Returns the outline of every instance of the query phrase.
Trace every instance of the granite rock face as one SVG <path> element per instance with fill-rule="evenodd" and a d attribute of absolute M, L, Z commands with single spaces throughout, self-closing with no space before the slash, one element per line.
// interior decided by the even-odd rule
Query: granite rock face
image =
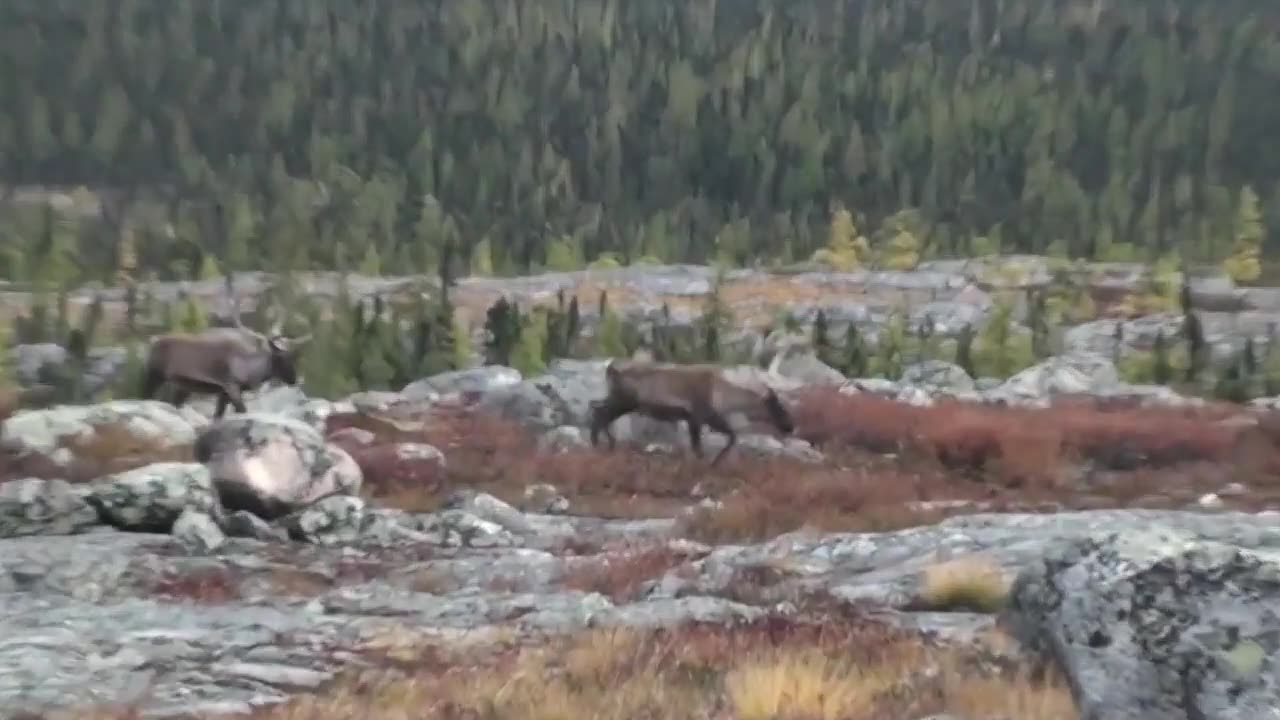
<path fill-rule="evenodd" d="M 197 429 L 208 423 L 205 418 L 190 408 L 180 409 L 161 401 L 117 400 L 91 405 L 61 405 L 43 409 L 18 412 L 0 424 L 0 447 L 13 452 L 37 452 L 52 456 L 67 440 L 88 438 L 96 432 L 98 427 L 105 426 L 121 429 L 132 439 L 153 445 L 159 449 L 175 448 L 191 444 L 195 439 Z"/>
<path fill-rule="evenodd" d="M 79 533 L 99 523 L 99 515 L 92 505 L 66 481 L 27 478 L 0 483 L 0 538 L 34 535 L 70 535 Z"/>
<path fill-rule="evenodd" d="M 980 556 L 1017 581 L 1006 620 L 1031 649 L 1058 657 L 1075 681 L 1083 708 L 1159 708 L 1162 715 L 1092 713 L 1088 718 L 1268 717 L 1264 703 L 1274 699 L 1280 529 L 1274 514 L 1114 511 L 1049 514 L 978 514 L 888 533 L 791 533 L 763 543 L 712 547 L 682 539 L 677 519 L 617 520 L 557 515 L 558 506 L 525 512 L 487 494 L 460 491 L 435 513 L 415 513 L 377 508 L 352 495 L 329 495 L 272 523 L 242 510 L 217 518 L 194 503 L 159 502 L 166 518 L 181 506 L 167 534 L 121 532 L 0 539 L 0 679 L 0 718 L 101 703 L 137 703 L 144 717 L 177 718 L 212 712 L 239 713 L 317 688 L 343 669 L 378 665 L 381 656 L 437 645 L 450 648 L 605 626 L 663 627 L 689 621 L 725 623 L 791 615 L 812 603 L 852 606 L 939 639 L 961 641 L 994 624 L 996 617 L 973 611 L 939 611 L 922 605 L 922 572 L 935 562 Z M 658 566 L 622 597 L 576 585 L 637 553 L 654 551 L 670 558 L 669 570 Z M 1184 679 L 1195 692 L 1180 695 L 1167 688 Z"/>
<path fill-rule="evenodd" d="M 248 510 L 266 519 L 273 519 L 297 510 L 330 495 L 352 495 L 358 493 L 363 479 L 360 468 L 346 451 L 329 443 L 310 425 L 284 417 L 249 413 L 227 417 L 202 432 L 195 443 L 195 458 L 208 468 L 222 503 L 228 510 Z"/>
<path fill-rule="evenodd" d="M 1280 545 L 1272 535 L 1261 548 L 1201 539 L 1185 531 L 1166 528 L 1100 534 L 1050 550 L 1046 557 L 1025 569 L 1015 584 L 1008 615 L 1023 643 L 1052 657 L 1067 672 L 1085 720 L 1180 720 L 1187 718 L 1246 720 L 1280 717 L 1280 560 Z"/>
<path fill-rule="evenodd" d="M 131 470 L 106 476 L 91 484 L 86 498 L 106 523 L 120 529 L 147 532 L 169 532 L 179 517 L 189 509 L 218 516 L 221 510 L 208 470 L 199 463 L 156 463 Z"/>

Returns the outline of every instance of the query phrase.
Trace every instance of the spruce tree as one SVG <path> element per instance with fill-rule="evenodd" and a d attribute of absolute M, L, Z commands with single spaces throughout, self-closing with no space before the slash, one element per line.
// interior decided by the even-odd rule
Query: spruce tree
<path fill-rule="evenodd" d="M 1188 361 L 1186 372 L 1186 382 L 1194 382 L 1200 377 L 1205 361 L 1206 344 L 1200 320 L 1194 310 L 1190 284 L 1184 271 L 1184 280 L 1180 294 L 1180 302 L 1184 318 L 1183 333 L 1187 343 Z"/>
<path fill-rule="evenodd" d="M 830 365 L 831 357 L 831 346 L 827 319 L 824 310 L 819 309 L 814 320 L 811 331 L 811 343 L 817 357 Z"/>
<path fill-rule="evenodd" d="M 1167 385 L 1172 379 L 1172 372 L 1166 338 L 1163 330 L 1159 330 L 1154 340 L 1152 351 L 1153 355 L 1153 382 L 1159 385 Z"/>
<path fill-rule="evenodd" d="M 869 361 L 867 350 L 855 323 L 850 322 L 847 328 L 843 346 L 844 358 L 843 369 L 846 375 L 853 378 L 862 378 L 867 376 Z"/>
<path fill-rule="evenodd" d="M 485 329 L 487 337 L 485 345 L 486 363 L 509 366 L 513 349 L 519 341 L 522 323 L 518 305 L 508 301 L 504 295 L 490 307 L 486 313 Z"/>
<path fill-rule="evenodd" d="M 974 333 L 971 324 L 967 323 L 960 328 L 957 338 L 954 362 L 971 377 L 977 377 L 973 356 Z"/>
<path fill-rule="evenodd" d="M 576 356 L 576 349 L 579 336 L 581 329 L 581 317 L 578 299 L 576 293 L 570 301 L 569 306 L 565 330 L 565 337 L 564 341 L 565 355 L 571 357 Z"/>

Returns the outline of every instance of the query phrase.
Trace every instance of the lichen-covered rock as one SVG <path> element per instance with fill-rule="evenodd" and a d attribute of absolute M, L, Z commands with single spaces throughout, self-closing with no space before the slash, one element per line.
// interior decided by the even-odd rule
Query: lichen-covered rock
<path fill-rule="evenodd" d="M 157 401 L 119 400 L 92 405 L 78 406 L 68 405 L 18 412 L 0 424 L 0 447 L 17 452 L 36 452 L 49 455 L 73 438 L 87 439 L 101 426 L 112 426 L 114 430 L 123 429 L 127 434 L 160 450 L 188 445 L 194 441 L 198 428 L 206 424 L 206 420 L 191 408 L 179 409 L 168 403 Z"/>
<path fill-rule="evenodd" d="M 1041 405 L 1047 403 L 1053 396 L 1063 394 L 1102 394 L 1114 388 L 1120 382 L 1117 367 L 1107 358 L 1096 353 L 1079 352 L 1051 358 L 1017 373 L 997 388 L 988 393 L 990 399 L 1002 401 L 1011 404 L 1026 404 Z"/>
<path fill-rule="evenodd" d="M 207 553 L 215 551 L 226 542 L 226 536 L 213 518 L 206 513 L 187 508 L 173 524 L 172 534 L 177 540 L 198 553 Z"/>
<path fill-rule="evenodd" d="M 473 392 L 483 394 L 507 386 L 521 382 L 522 376 L 519 371 L 509 367 L 497 365 L 488 365 L 475 368 L 470 368 L 442 373 L 410 383 L 400 393 L 409 400 L 429 399 L 442 395 Z"/>
<path fill-rule="evenodd" d="M 847 379 L 842 373 L 828 365 L 816 356 L 812 351 L 796 350 L 789 350 L 777 359 L 774 369 L 783 377 L 797 381 L 806 385 L 842 385 Z"/>
<path fill-rule="evenodd" d="M 107 476 L 93 482 L 86 497 L 87 501 L 96 508 L 103 520 L 120 529 L 147 532 L 169 532 L 180 515 L 189 508 L 217 516 L 221 511 L 207 468 L 197 463 L 163 462 Z"/>
<path fill-rule="evenodd" d="M 974 381 L 964 369 L 954 363 L 940 360 L 929 360 L 908 365 L 903 371 L 899 382 L 904 385 L 915 386 L 931 392 L 965 393 L 975 391 Z"/>
<path fill-rule="evenodd" d="M 290 539 L 287 531 L 283 528 L 269 523 L 265 520 L 250 512 L 241 510 L 227 513 L 222 522 L 222 530 L 230 537 L 250 538 L 263 541 L 276 542 L 285 542 Z"/>
<path fill-rule="evenodd" d="M 1202 539 L 1170 528 L 1102 534 L 1063 546 L 1023 571 L 1013 586 L 1008 613 L 1009 625 L 1025 644 L 1056 659 L 1069 677 L 1084 720 L 1181 720 L 1188 718 L 1247 720 L 1273 716 L 1280 703 L 1280 664 L 1275 660 L 1280 649 L 1280 549 L 1252 549 Z"/>
<path fill-rule="evenodd" d="M 538 440 L 539 451 L 553 453 L 561 453 L 573 449 L 580 449 L 588 447 L 590 443 L 582 429 L 576 426 L 565 425 L 556 428 L 540 436 Z"/>
<path fill-rule="evenodd" d="M 330 545 L 342 543 L 351 543 L 359 539 L 362 532 L 365 507 L 363 499 L 352 496 L 329 496 L 285 518 L 282 522 L 290 537 L 297 540 L 323 545 Z"/>
<path fill-rule="evenodd" d="M 284 417 L 249 413 L 227 417 L 199 434 L 195 446 L 196 459 L 208 466 L 215 487 L 224 506 L 229 510 L 247 510 L 269 520 L 288 514 L 329 495 L 353 495 L 358 493 L 362 483 L 361 469 L 347 452 L 326 442 L 316 429 L 304 423 Z"/>
<path fill-rule="evenodd" d="M 35 478 L 27 478 L 0 483 L 0 538 L 30 535 L 67 535 L 79 533 L 98 524 L 100 520 L 96 510 L 64 480 L 47 480 Z"/>

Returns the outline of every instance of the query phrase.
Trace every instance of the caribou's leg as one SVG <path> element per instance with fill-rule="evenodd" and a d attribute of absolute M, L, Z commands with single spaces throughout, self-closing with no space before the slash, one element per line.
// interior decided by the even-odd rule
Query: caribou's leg
<path fill-rule="evenodd" d="M 710 428 L 726 436 L 727 440 L 726 446 L 720 451 L 712 461 L 711 466 L 716 466 L 724 457 L 736 443 L 736 434 L 729 423 L 722 417 L 718 415 L 712 415 L 707 418 L 707 423 Z"/>
<path fill-rule="evenodd" d="M 592 405 L 591 418 L 591 442 L 593 447 L 597 446 L 598 436 L 602 432 L 608 440 L 610 450 L 616 449 L 616 439 L 611 430 L 612 423 L 634 409 L 626 405 L 612 404 L 605 402 L 600 402 Z"/>
<path fill-rule="evenodd" d="M 165 378 L 162 372 L 148 367 L 144 372 L 144 375 L 141 390 L 141 399 L 152 399 L 161 386 L 165 383 Z"/>
<path fill-rule="evenodd" d="M 697 458 L 703 458 L 703 450 L 701 440 L 701 435 L 702 425 L 697 419 L 690 417 L 686 419 L 691 446 Z"/>
<path fill-rule="evenodd" d="M 226 411 L 228 404 L 232 406 L 238 412 L 242 414 L 246 412 L 246 407 L 242 398 L 240 388 L 233 383 L 219 387 L 218 396 L 218 404 L 215 412 L 214 419 L 221 419 Z"/>
<path fill-rule="evenodd" d="M 243 414 L 248 411 L 242 397 L 241 388 L 234 383 L 230 383 L 227 387 L 225 392 L 225 396 L 239 414 Z"/>

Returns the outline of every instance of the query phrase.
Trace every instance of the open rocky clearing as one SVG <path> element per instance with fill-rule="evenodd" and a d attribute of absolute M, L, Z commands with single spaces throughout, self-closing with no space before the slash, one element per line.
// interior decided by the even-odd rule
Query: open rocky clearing
<path fill-rule="evenodd" d="M 690 458 L 677 427 L 624 420 L 617 452 L 587 447 L 572 412 L 598 375 L 599 364 L 563 362 L 542 378 L 520 380 L 504 368 L 480 368 L 430 380 L 435 392 L 320 401 L 286 389 L 266 390 L 251 401 L 246 427 L 305 429 L 354 460 L 363 479 L 358 493 L 329 496 L 270 523 L 241 512 L 223 515 L 190 445 L 211 426 L 201 404 L 178 411 L 162 403 L 128 401 L 23 412 L 4 423 L 7 483 L 0 485 L 0 601 L 5 603 L 0 662 L 11 670 L 0 683 L 6 717 L 386 717 L 879 717 L 1042 718 L 1111 717 L 1097 708 L 1250 706 L 1273 696 L 1273 669 L 1254 650 L 1273 651 L 1266 601 L 1274 599 L 1277 437 L 1271 414 L 1233 406 L 1117 407 L 1083 397 L 1057 397 L 1048 408 L 1000 407 L 945 398 L 921 406 L 847 388 L 802 386 L 787 394 L 799 426 L 787 442 L 748 434 L 720 468 Z M 1170 626 L 1216 638 L 1191 646 L 1164 633 Z M 1170 581 L 1182 590 L 1171 597 L 1141 589 Z"/>

